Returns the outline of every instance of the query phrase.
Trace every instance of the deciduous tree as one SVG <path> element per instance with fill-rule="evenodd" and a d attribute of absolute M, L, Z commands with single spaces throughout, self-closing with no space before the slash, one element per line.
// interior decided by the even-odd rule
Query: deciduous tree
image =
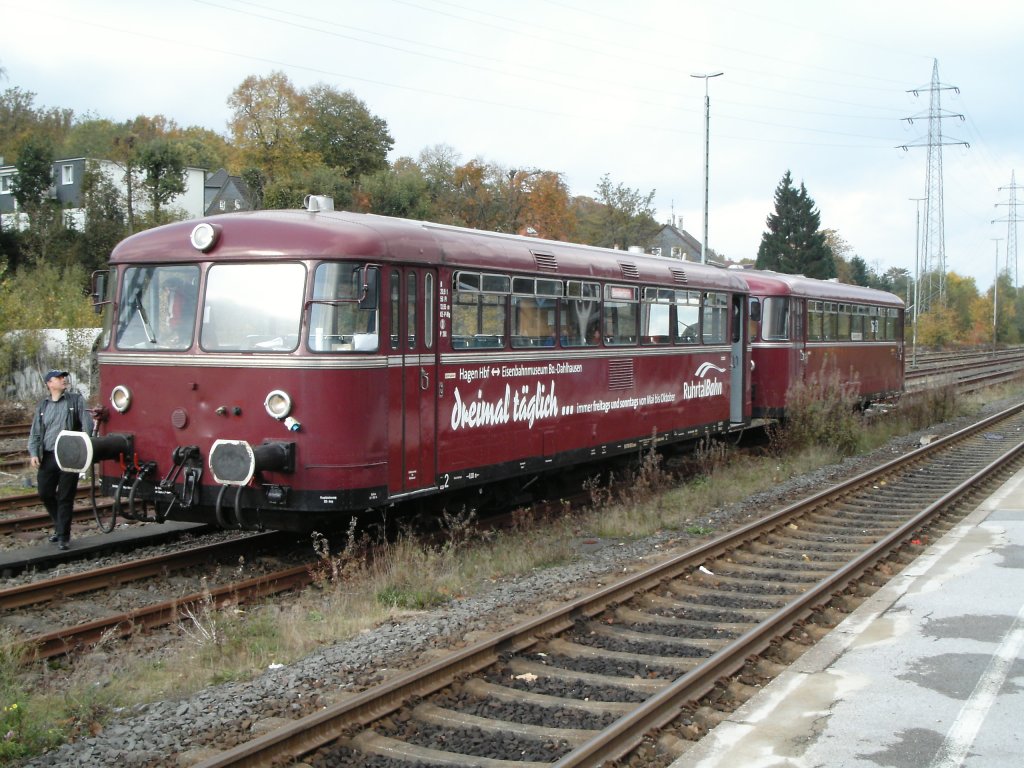
<path fill-rule="evenodd" d="M 307 195 L 312 194 L 320 194 L 333 197 L 336 209 L 348 207 L 351 197 L 352 183 L 341 170 L 329 168 L 321 164 L 315 164 L 310 167 L 300 167 L 285 175 L 279 175 L 276 179 L 268 181 L 263 191 L 263 202 L 265 207 L 273 209 L 301 208 Z"/>
<path fill-rule="evenodd" d="M 171 132 L 168 137 L 176 142 L 182 149 L 186 166 L 202 168 L 212 173 L 221 168 L 232 169 L 235 165 L 235 149 L 223 136 L 211 130 L 197 125 Z"/>
<path fill-rule="evenodd" d="M 438 144 L 421 151 L 417 163 L 421 170 L 428 187 L 433 217 L 439 222 L 453 224 L 460 222 L 459 209 L 460 190 L 455 178 L 461 159 L 460 154 L 450 145 Z"/>
<path fill-rule="evenodd" d="M 54 147 L 59 147 L 73 123 L 73 110 L 64 108 L 41 108 L 35 106 L 35 93 L 15 87 L 0 93 L 0 154 L 8 160 L 18 155 L 23 144 L 29 138 L 48 143 Z"/>
<path fill-rule="evenodd" d="M 387 156 L 394 143 L 385 120 L 372 114 L 363 102 L 350 91 L 341 92 L 329 85 L 320 83 L 306 90 L 304 94 L 306 113 L 301 130 L 301 142 L 304 149 L 317 155 L 326 166 L 343 170 L 351 180 L 388 168 Z"/>
<path fill-rule="evenodd" d="M 82 186 L 83 206 L 85 210 L 84 227 L 75 244 L 76 260 L 90 273 L 103 267 L 114 247 L 127 233 L 124 199 L 116 185 L 93 164 L 89 164 L 83 177 Z"/>
<path fill-rule="evenodd" d="M 243 167 L 257 167 L 273 182 L 278 176 L 285 178 L 292 170 L 310 165 L 309 154 L 302 148 L 302 133 L 306 112 L 306 99 L 293 85 L 283 72 L 277 70 L 266 77 L 249 76 L 229 96 L 228 103 L 233 113 L 229 124 Z"/>
<path fill-rule="evenodd" d="M 456 214 L 458 219 L 455 223 L 479 229 L 494 229 L 496 220 L 496 204 L 493 186 L 489 182 L 490 167 L 481 159 L 477 158 L 455 169 L 454 182 L 459 192 L 459 204 Z"/>
<path fill-rule="evenodd" d="M 138 153 L 138 166 L 143 175 L 142 181 L 151 209 L 154 224 L 162 223 L 160 210 L 175 197 L 183 193 L 186 187 L 186 171 L 183 151 L 180 146 L 166 139 L 154 139 L 143 146 Z"/>
<path fill-rule="evenodd" d="M 604 247 L 626 248 L 636 245 L 643 246 L 657 231 L 659 226 L 654 218 L 655 210 L 652 205 L 655 189 L 645 195 L 638 190 L 630 189 L 621 183 L 613 184 L 608 174 L 604 174 L 596 189 L 596 205 L 588 205 L 582 208 L 579 217 L 579 235 L 583 242 Z"/>
<path fill-rule="evenodd" d="M 22 144 L 15 165 L 17 172 L 11 184 L 11 192 L 20 207 L 28 213 L 30 219 L 47 198 L 47 191 L 54 185 L 53 170 L 54 152 L 52 144 L 44 138 L 30 137 Z"/>
<path fill-rule="evenodd" d="M 37 121 L 37 116 L 34 104 L 35 94 L 14 86 L 0 93 L 0 152 L 9 162 L 15 158 L 22 144 L 30 135 Z"/>
<path fill-rule="evenodd" d="M 431 203 L 428 183 L 419 166 L 407 158 L 396 162 L 393 168 L 362 177 L 357 195 L 358 204 L 361 209 L 377 214 L 422 220 L 431 219 L 433 210 Z"/>
<path fill-rule="evenodd" d="M 80 157 L 100 159 L 106 159 L 110 156 L 117 138 L 124 135 L 126 131 L 125 124 L 117 124 L 110 120 L 89 116 L 76 122 L 69 131 L 61 149 L 61 155 L 65 157 Z"/>
<path fill-rule="evenodd" d="M 576 228 L 576 223 L 568 187 L 561 173 L 550 171 L 543 171 L 533 178 L 523 217 L 526 224 L 534 229 L 538 236 L 549 239 L 564 240 L 568 239 Z"/>

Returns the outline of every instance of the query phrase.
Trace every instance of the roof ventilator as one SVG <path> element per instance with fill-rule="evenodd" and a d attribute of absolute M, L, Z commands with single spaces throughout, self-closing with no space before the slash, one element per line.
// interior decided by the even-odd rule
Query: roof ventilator
<path fill-rule="evenodd" d="M 307 195 L 304 199 L 304 206 L 308 212 L 330 211 L 334 211 L 334 201 L 332 197 L 324 195 Z"/>
<path fill-rule="evenodd" d="M 552 254 L 536 251 L 532 251 L 537 266 L 539 270 L 550 271 L 558 271 L 558 266 L 556 257 Z"/>

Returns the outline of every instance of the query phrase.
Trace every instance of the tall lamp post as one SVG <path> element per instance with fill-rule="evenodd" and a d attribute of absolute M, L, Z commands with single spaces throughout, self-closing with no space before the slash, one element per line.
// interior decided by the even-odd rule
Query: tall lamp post
<path fill-rule="evenodd" d="M 997 352 L 997 330 L 998 308 L 998 283 L 999 271 L 998 267 L 999 259 L 999 243 L 1003 238 L 991 238 L 995 243 L 995 277 L 993 287 L 993 357 Z"/>
<path fill-rule="evenodd" d="M 911 367 L 916 368 L 917 363 L 916 354 L 916 350 L 918 323 L 918 317 L 920 297 L 919 289 L 920 279 L 920 203 L 928 199 L 926 198 L 909 198 L 917 203 L 917 212 L 915 230 L 915 266 L 913 312 L 912 355 Z"/>
<path fill-rule="evenodd" d="M 708 83 L 709 79 L 723 75 L 725 72 L 715 72 L 713 73 L 691 74 L 691 77 L 705 80 L 705 98 L 704 102 L 705 110 L 704 145 L 704 189 L 703 212 L 703 236 L 701 250 L 701 263 L 707 263 L 708 220 L 709 216 L 709 108 L 710 104 L 709 100 Z"/>

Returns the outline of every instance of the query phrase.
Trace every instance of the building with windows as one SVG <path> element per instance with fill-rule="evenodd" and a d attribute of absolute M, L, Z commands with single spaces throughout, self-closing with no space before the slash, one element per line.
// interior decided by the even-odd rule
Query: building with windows
<path fill-rule="evenodd" d="M 688 261 L 701 262 L 701 243 L 688 233 L 672 224 L 665 224 L 651 240 L 646 249 L 648 253 Z"/>
<path fill-rule="evenodd" d="M 251 210 L 251 192 L 241 177 L 229 175 L 225 169 L 221 168 L 214 173 L 209 175 L 205 183 L 205 215 L 211 215 L 239 211 Z"/>
<path fill-rule="evenodd" d="M 122 194 L 126 194 L 125 174 L 122 166 L 110 160 L 98 160 L 87 158 L 56 159 L 53 164 L 53 183 L 49 190 L 49 197 L 57 202 L 65 212 L 69 226 L 80 229 L 84 226 L 83 183 L 87 169 L 92 168 L 106 176 Z M 206 172 L 203 168 L 186 168 L 185 191 L 171 200 L 165 208 L 183 211 L 187 219 L 206 215 Z M 4 165 L 0 158 L 0 219 L 4 228 L 17 226 L 22 229 L 26 224 L 25 217 L 18 214 L 18 206 L 13 194 L 13 184 L 17 171 L 15 165 Z M 135 202 L 135 211 L 148 211 L 148 203 L 143 195 L 138 195 Z"/>

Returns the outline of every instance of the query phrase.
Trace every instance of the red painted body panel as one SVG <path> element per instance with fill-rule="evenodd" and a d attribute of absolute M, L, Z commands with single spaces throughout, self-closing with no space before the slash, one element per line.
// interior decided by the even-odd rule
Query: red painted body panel
<path fill-rule="evenodd" d="M 800 317 L 791 324 L 792 332 L 787 340 L 766 340 L 757 335 L 751 346 L 753 414 L 757 416 L 779 416 L 785 413 L 787 391 L 793 384 L 810 382 L 813 378 L 836 372 L 842 381 L 854 385 L 860 398 L 866 400 L 890 397 L 902 391 L 904 382 L 903 301 L 893 294 L 864 287 L 770 272 L 743 270 L 742 274 L 750 289 L 752 299 L 763 300 L 770 297 L 788 298 L 800 309 Z M 850 339 L 812 340 L 808 338 L 807 303 L 813 301 L 879 307 L 898 311 L 897 338 L 862 340 Z"/>

